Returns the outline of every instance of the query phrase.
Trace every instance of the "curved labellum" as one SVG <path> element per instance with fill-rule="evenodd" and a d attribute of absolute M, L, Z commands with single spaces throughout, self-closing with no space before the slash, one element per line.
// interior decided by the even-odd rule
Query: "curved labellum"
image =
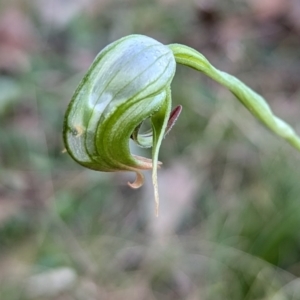
<path fill-rule="evenodd" d="M 111 44 L 102 50 L 95 59 L 88 71 L 76 90 L 65 116 L 64 129 L 64 140 L 67 151 L 76 162 L 90 169 L 109 172 L 116 171 L 133 171 L 137 173 L 136 181 L 128 184 L 133 188 L 137 188 L 143 184 L 143 176 L 140 171 L 153 169 L 153 183 L 155 187 L 155 196 L 158 210 L 157 176 L 158 152 L 163 138 L 167 129 L 172 124 L 170 84 L 175 72 L 176 65 L 174 56 L 169 48 L 149 37 L 137 35 L 133 35 L 121 39 Z M 152 160 L 130 154 L 129 143 L 130 136 L 139 144 L 146 147 L 153 146 Z M 149 117 L 152 124 L 152 133 L 144 136 L 137 133 L 142 122 Z"/>

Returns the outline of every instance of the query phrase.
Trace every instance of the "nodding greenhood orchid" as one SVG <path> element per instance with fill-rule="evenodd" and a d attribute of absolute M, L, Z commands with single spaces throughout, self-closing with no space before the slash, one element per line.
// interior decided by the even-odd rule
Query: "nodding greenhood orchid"
<path fill-rule="evenodd" d="M 236 78 L 213 67 L 205 57 L 194 49 L 179 44 L 165 45 L 149 37 L 141 35 L 130 35 L 116 41 L 104 48 L 97 56 L 76 90 L 66 112 L 64 121 L 63 136 L 66 150 L 74 160 L 83 166 L 91 169 L 105 172 L 124 171 L 132 171 L 137 174 L 135 182 L 128 184 L 133 188 L 139 188 L 143 183 L 143 176 L 141 171 L 152 169 L 152 176 L 156 206 L 156 215 L 158 215 L 159 199 L 157 181 L 157 168 L 161 164 L 158 160 L 159 148 L 164 137 L 176 121 L 181 111 L 181 106 L 176 107 L 171 113 L 171 90 L 170 86 L 176 70 L 176 62 L 190 67 L 205 74 L 229 89 L 245 106 L 255 116 L 274 132 L 285 139 L 300 151 L 300 140 L 291 127 L 273 114 L 265 100 Z M 131 154 L 129 146 L 130 137 L 141 147 L 152 147 L 152 160 Z M 150 119 L 152 126 L 152 131 L 144 134 L 139 133 L 140 126 L 146 119 Z"/>

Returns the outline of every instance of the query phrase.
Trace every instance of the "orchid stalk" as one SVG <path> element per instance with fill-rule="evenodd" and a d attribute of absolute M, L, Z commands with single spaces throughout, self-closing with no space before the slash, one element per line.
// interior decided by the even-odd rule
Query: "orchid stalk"
<path fill-rule="evenodd" d="M 158 216 L 159 202 L 157 179 L 157 169 L 161 164 L 158 160 L 159 150 L 164 136 L 171 130 L 181 111 L 181 105 L 171 111 L 172 102 L 170 85 L 175 73 L 177 63 L 190 67 L 205 74 L 230 90 L 246 108 L 272 131 L 286 140 L 293 146 L 300 151 L 300 139 L 292 128 L 286 123 L 274 115 L 264 99 L 236 78 L 213 67 L 204 56 L 192 48 L 178 44 L 164 45 L 149 37 L 141 35 L 130 35 L 116 41 L 104 48 L 97 56 L 76 90 L 65 114 L 63 137 L 66 150 L 75 161 L 83 166 L 94 170 L 106 172 L 125 171 L 132 171 L 136 173 L 136 180 L 132 183 L 127 183 L 133 188 L 138 188 L 145 182 L 141 171 L 152 169 L 152 177 L 156 207 L 155 211 Z M 134 155 L 130 152 L 129 143 L 130 138 L 142 147 L 152 147 L 152 159 L 142 157 Z M 152 126 L 151 132 L 139 133 L 140 126 L 146 119 L 150 119 Z"/>

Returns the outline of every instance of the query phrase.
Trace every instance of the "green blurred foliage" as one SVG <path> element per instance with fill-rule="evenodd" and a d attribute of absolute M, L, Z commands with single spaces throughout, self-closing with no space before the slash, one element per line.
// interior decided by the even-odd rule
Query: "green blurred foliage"
<path fill-rule="evenodd" d="M 64 112 L 79 81 L 98 52 L 109 43 L 125 35 L 135 33 L 146 34 L 165 43 L 183 43 L 201 51 L 216 66 L 240 78 L 264 96 L 278 115 L 292 124 L 299 133 L 300 59 L 300 28 L 296 11 L 300 10 L 298 1 L 204 1 L 148 0 L 104 1 L 17 0 L 0 2 L 0 163 L 0 300 L 31 299 L 216 299 L 229 300 L 280 299 L 300 299 L 300 216 L 299 153 L 269 133 L 225 90 L 198 73 L 180 66 L 172 84 L 173 103 L 183 105 L 183 113 L 161 147 L 160 159 L 164 164 L 159 173 L 162 206 L 159 219 L 154 218 L 154 206 L 150 180 L 139 190 L 131 190 L 125 183 L 133 180 L 132 174 L 108 174 L 85 170 L 64 154 L 61 134 Z"/>

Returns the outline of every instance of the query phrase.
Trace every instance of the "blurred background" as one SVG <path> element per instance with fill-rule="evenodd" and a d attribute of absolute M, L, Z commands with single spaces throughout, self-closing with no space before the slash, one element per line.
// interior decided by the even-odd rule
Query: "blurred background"
<path fill-rule="evenodd" d="M 63 154 L 62 127 L 64 113 L 77 85 L 98 52 L 109 43 L 128 34 L 137 33 L 148 35 L 164 43 L 183 43 L 200 51 L 218 68 L 236 76 L 265 97 L 276 114 L 288 122 L 300 133 L 300 2 L 296 0 L 196 0 L 192 1 L 170 0 L 73 0 L 1 0 L 0 5 L 0 284 L 0 300 L 36 299 L 75 300 L 122 299 L 252 300 L 267 299 L 275 300 L 300 299 L 300 154 L 290 146 L 269 132 L 226 90 L 194 70 L 179 65 L 172 85 L 173 105 L 183 104 L 183 112 L 171 132 L 164 141 L 160 153 L 163 166 L 159 172 L 161 206 L 159 218 L 155 218 L 151 173 L 146 171 L 146 183 L 140 190 L 131 190 L 126 182 L 134 179 L 134 174 L 127 173 L 113 174 L 90 171 L 76 164 L 67 154 Z M 151 157 L 151 151 L 134 149 L 141 155 Z"/>

